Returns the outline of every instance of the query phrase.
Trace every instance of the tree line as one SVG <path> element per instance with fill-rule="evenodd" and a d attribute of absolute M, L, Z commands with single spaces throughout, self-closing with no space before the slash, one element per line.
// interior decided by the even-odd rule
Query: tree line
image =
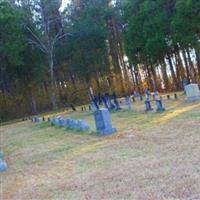
<path fill-rule="evenodd" d="M 89 102 L 88 90 L 92 87 L 95 93 L 115 92 L 119 95 L 130 94 L 134 91 L 143 92 L 146 87 L 153 91 L 165 92 L 182 90 L 185 83 L 200 83 L 200 0 L 114 0 L 72 0 L 65 9 L 61 11 L 61 0 L 0 0 L 0 119 L 5 120 L 65 107 L 72 103 L 77 105 Z"/>

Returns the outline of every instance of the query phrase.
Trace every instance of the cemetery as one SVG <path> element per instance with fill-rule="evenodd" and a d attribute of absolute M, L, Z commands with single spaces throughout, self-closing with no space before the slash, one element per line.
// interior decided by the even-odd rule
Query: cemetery
<path fill-rule="evenodd" d="M 199 158 L 191 155 L 199 155 L 200 151 L 200 136 L 199 132 L 200 124 L 200 101 L 188 103 L 187 96 L 181 92 L 176 94 L 177 99 L 174 98 L 174 94 L 164 95 L 155 97 L 151 96 L 145 101 L 141 101 L 141 97 L 136 98 L 131 102 L 124 98 L 119 110 L 110 111 L 102 104 L 99 109 L 82 111 L 82 108 L 76 108 L 77 112 L 71 111 L 65 111 L 60 113 L 36 117 L 31 120 L 19 122 L 15 124 L 6 125 L 1 127 L 2 141 L 0 156 L 0 173 L 4 180 L 2 186 L 4 192 L 3 194 L 5 199 L 27 199 L 32 198 L 43 199 L 47 197 L 51 199 L 88 199 L 86 198 L 96 199 L 96 194 L 97 190 L 105 199 L 115 199 L 115 197 L 126 197 L 130 199 L 135 197 L 143 199 L 152 196 L 152 199 L 161 199 L 163 195 L 167 197 L 171 195 L 181 199 L 182 195 L 186 194 L 197 198 L 200 193 L 198 185 L 198 177 L 199 171 L 193 167 L 199 167 Z M 117 187 L 121 188 L 121 193 L 116 195 Z M 147 105 L 146 101 L 151 104 L 151 108 Z M 127 101 L 131 104 L 127 108 Z M 149 184 L 149 179 L 151 179 L 151 187 Z M 137 188 L 140 183 L 142 188 Z M 170 187 L 168 181 L 172 181 Z M 121 101 L 116 98 L 115 101 Z M 180 178 L 187 175 L 188 177 Z M 169 101 L 168 95 L 171 97 Z"/>
<path fill-rule="evenodd" d="M 58 0 L 0 0 L 0 200 L 200 200 L 200 22 L 200 0 Z"/>

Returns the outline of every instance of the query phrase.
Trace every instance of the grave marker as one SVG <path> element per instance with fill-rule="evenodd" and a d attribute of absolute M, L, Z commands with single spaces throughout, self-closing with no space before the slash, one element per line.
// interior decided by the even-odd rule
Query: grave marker
<path fill-rule="evenodd" d="M 200 93 L 199 88 L 197 84 L 188 84 L 190 85 L 186 85 L 185 88 L 186 93 L 187 97 L 187 101 L 190 102 L 192 102 L 200 100 Z"/>
<path fill-rule="evenodd" d="M 150 100 L 148 98 L 145 102 L 146 112 L 152 111 L 153 110 L 151 106 Z"/>
<path fill-rule="evenodd" d="M 157 112 L 164 112 L 165 110 L 165 109 L 162 104 L 162 100 L 160 99 L 161 100 L 156 100 L 157 110 Z"/>
<path fill-rule="evenodd" d="M 116 128 L 113 128 L 112 125 L 110 117 L 110 113 L 109 113 L 108 109 L 103 108 L 105 109 L 100 109 L 95 112 L 94 115 L 96 126 L 97 132 L 98 132 L 102 135 L 104 136 L 113 134 L 117 131 Z"/>

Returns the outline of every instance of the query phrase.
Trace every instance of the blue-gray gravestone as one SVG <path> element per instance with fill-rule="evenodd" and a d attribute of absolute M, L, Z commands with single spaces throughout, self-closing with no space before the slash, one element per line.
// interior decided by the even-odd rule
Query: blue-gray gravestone
<path fill-rule="evenodd" d="M 83 120 L 79 120 L 77 121 L 78 125 L 78 130 L 82 132 L 87 131 L 91 128 L 90 127 L 88 123 Z"/>
<path fill-rule="evenodd" d="M 94 115 L 96 126 L 97 131 L 102 135 L 104 135 L 104 136 L 113 134 L 117 131 L 116 128 L 113 128 L 112 125 L 109 111 L 107 110 L 109 109 L 102 108 L 104 109 L 100 109 L 95 112 Z"/>
<path fill-rule="evenodd" d="M 7 166 L 6 162 L 2 159 L 0 157 L 0 172 L 3 172 L 7 170 Z"/>

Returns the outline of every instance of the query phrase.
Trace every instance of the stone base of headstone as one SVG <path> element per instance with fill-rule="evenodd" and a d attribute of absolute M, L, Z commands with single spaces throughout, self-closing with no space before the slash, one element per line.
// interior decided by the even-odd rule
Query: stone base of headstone
<path fill-rule="evenodd" d="M 186 93 L 187 97 L 187 101 L 189 102 L 193 102 L 198 101 L 200 100 L 200 93 L 199 88 L 197 84 L 188 84 L 190 85 L 186 85 L 185 88 Z"/>

